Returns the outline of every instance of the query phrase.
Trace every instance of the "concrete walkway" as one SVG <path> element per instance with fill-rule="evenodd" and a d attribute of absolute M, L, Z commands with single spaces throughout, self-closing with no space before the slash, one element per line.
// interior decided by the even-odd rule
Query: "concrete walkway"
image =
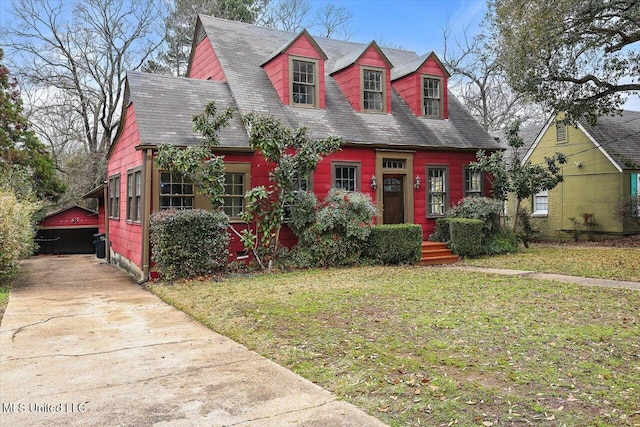
<path fill-rule="evenodd" d="M 494 274 L 517 276 L 524 276 L 539 279 L 556 281 L 579 284 L 586 286 L 593 286 L 628 289 L 635 290 L 640 290 L 640 282 L 625 281 L 606 279 L 593 278 L 558 274 L 548 273 L 541 273 L 533 271 L 504 269 L 469 266 L 455 266 L 445 267 L 450 268 Z"/>
<path fill-rule="evenodd" d="M 349 404 L 339 400 L 331 393 L 249 350 L 233 341 L 211 331 L 139 287 L 127 276 L 114 267 L 89 256 L 37 257 L 26 261 L 13 288 L 0 330 L 0 422 L 2 426 L 285 426 L 385 426 L 381 422 Z"/>

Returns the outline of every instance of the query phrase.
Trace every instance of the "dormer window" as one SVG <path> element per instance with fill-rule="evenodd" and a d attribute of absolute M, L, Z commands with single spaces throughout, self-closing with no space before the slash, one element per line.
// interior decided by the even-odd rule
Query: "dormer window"
<path fill-rule="evenodd" d="M 385 112 L 385 107 L 386 103 L 385 96 L 385 81 L 384 70 L 380 69 L 362 67 L 362 110 L 366 112 Z"/>
<path fill-rule="evenodd" d="M 291 86 L 290 90 L 291 96 L 291 105 L 300 106 L 317 107 L 318 92 L 317 77 L 318 73 L 317 71 L 318 63 L 316 60 L 296 58 L 291 58 L 290 68 L 291 72 Z"/>
<path fill-rule="evenodd" d="M 442 106 L 442 89 L 441 78 L 428 77 L 424 76 L 422 79 L 422 110 L 423 116 L 431 118 L 441 118 L 443 109 Z"/>

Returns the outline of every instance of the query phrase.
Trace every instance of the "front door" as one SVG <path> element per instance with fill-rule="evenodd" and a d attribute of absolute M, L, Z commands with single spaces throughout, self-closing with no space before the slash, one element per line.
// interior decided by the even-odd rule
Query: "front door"
<path fill-rule="evenodd" d="M 390 174 L 385 174 L 383 177 L 383 224 L 399 224 L 404 223 L 404 175 Z"/>

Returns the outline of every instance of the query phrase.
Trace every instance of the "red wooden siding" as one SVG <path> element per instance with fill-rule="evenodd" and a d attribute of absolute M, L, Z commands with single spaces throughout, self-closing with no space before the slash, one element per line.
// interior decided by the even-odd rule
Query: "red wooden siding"
<path fill-rule="evenodd" d="M 333 77 L 336 82 L 352 106 L 355 111 L 362 111 L 361 100 L 361 66 L 367 66 L 385 69 L 386 112 L 391 114 L 391 90 L 390 71 L 387 64 L 374 47 L 370 46 L 354 64 L 334 74 Z"/>
<path fill-rule="evenodd" d="M 443 114 L 443 119 L 448 119 L 448 83 L 446 74 L 440 67 L 437 62 L 433 57 L 429 57 L 417 71 L 394 81 L 392 85 L 395 90 L 403 99 L 412 110 L 416 116 L 422 116 L 421 106 L 422 107 L 421 97 L 422 95 L 422 76 L 436 76 L 442 78 Z"/>
<path fill-rule="evenodd" d="M 37 225 L 42 228 L 71 228 L 76 227 L 80 228 L 99 227 L 99 218 L 98 214 L 93 213 L 79 207 L 73 207 L 49 216 L 47 216 Z"/>
<path fill-rule="evenodd" d="M 127 184 L 127 171 L 143 165 L 143 153 L 135 149 L 136 145 L 141 144 L 136 121 L 134 104 L 127 106 L 123 131 L 109 159 L 107 177 L 120 173 L 120 212 L 119 219 L 109 219 L 109 231 L 111 248 L 118 253 L 142 268 L 142 228 L 140 223 L 133 223 L 126 220 Z"/>
<path fill-rule="evenodd" d="M 227 81 L 221 65 L 216 55 L 208 38 L 204 38 L 195 48 L 191 65 L 188 77 L 205 80 L 209 79 L 216 81 Z"/>
<path fill-rule="evenodd" d="M 442 165 L 448 167 L 449 173 L 448 191 L 449 193 L 449 206 L 456 204 L 464 197 L 464 169 L 470 163 L 476 161 L 476 155 L 472 152 L 429 152 L 416 152 L 414 159 L 414 169 L 412 177 L 419 175 L 421 180 L 421 184 L 419 189 L 412 189 L 414 192 L 414 223 L 422 225 L 423 231 L 423 237 L 425 240 L 434 232 L 436 219 L 432 218 L 427 218 L 426 212 L 426 198 L 427 194 L 426 190 L 427 184 L 426 169 L 427 165 Z"/>
<path fill-rule="evenodd" d="M 281 101 L 285 105 L 289 105 L 290 96 L 289 91 L 289 78 L 290 74 L 289 69 L 289 56 L 296 56 L 304 58 L 314 59 L 318 61 L 318 81 L 317 81 L 319 97 L 318 102 L 318 107 L 322 109 L 326 108 L 325 92 L 324 60 L 304 34 L 302 35 L 286 50 L 263 66 L 265 72 L 269 78 Z"/>

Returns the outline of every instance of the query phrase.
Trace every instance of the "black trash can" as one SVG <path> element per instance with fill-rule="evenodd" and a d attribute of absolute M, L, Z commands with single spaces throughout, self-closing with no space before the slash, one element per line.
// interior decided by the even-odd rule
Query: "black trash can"
<path fill-rule="evenodd" d="M 106 258 L 106 238 L 104 233 L 99 233 L 97 234 L 93 234 L 93 242 L 95 250 L 96 257 L 98 258 L 102 258 L 102 259 Z"/>

